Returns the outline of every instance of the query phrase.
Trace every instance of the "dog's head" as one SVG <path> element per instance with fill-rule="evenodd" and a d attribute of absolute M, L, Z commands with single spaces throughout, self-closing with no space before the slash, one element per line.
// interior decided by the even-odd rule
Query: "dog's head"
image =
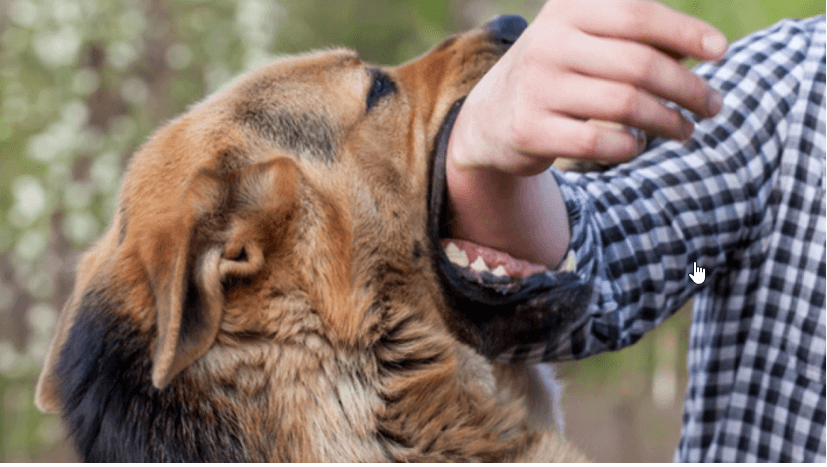
<path fill-rule="evenodd" d="M 335 49 L 280 60 L 244 75 L 158 131 L 133 156 L 126 171 L 112 224 L 102 238 L 80 258 L 75 288 L 64 309 L 35 394 L 40 409 L 62 412 L 85 458 L 139 459 L 147 451 L 152 459 L 288 459 L 337 446 L 306 441 L 324 431 L 331 440 L 343 435 L 335 413 L 352 423 L 356 442 L 342 441 L 343 450 L 360 447 L 362 454 L 335 452 L 327 458 L 393 458 L 392 449 L 440 446 L 436 439 L 443 435 L 461 444 L 444 448 L 460 459 L 469 452 L 516 452 L 518 416 L 505 409 L 494 409 L 474 387 L 480 379 L 463 376 L 457 368 L 475 366 L 455 338 L 477 346 L 515 333 L 526 337 L 549 330 L 549 316 L 536 312 L 544 300 L 519 298 L 548 281 L 540 277 L 509 286 L 518 299 L 504 302 L 501 277 L 463 278 L 449 262 L 439 241 L 444 195 L 444 147 L 460 101 L 527 26 L 521 17 L 507 16 L 448 39 L 418 59 L 396 67 L 367 65 L 353 50 Z M 429 441 L 399 441 L 404 436 L 432 436 Z M 273 445 L 286 447 L 278 456 L 268 457 Z M 505 324 L 513 310 L 519 325 Z M 423 397 L 439 399 L 443 405 L 430 405 Z M 345 390 L 353 401 L 335 400 Z M 473 434 L 486 442 L 463 442 Z M 483 340 L 477 331 L 490 322 Z M 478 284 L 492 279 L 493 289 Z"/>
<path fill-rule="evenodd" d="M 439 302 L 439 290 L 427 284 L 434 284 L 426 219 L 431 154 L 446 115 L 503 53 L 525 27 L 524 19 L 497 19 L 482 28 L 451 37 L 420 58 L 396 67 L 377 67 L 364 62 L 352 50 L 334 49 L 281 60 L 243 76 L 159 130 L 134 154 L 125 173 L 114 219 L 106 233 L 80 260 L 74 292 L 66 304 L 37 389 L 37 406 L 54 412 L 62 406 L 60 360 L 68 358 L 64 349 L 74 324 L 87 314 L 110 314 L 127 321 L 149 339 L 152 384 L 161 389 L 218 342 L 289 338 L 293 334 L 319 328 L 326 338 L 348 347 L 363 344 L 379 331 L 373 293 L 386 300 L 397 289 L 391 284 L 421 281 L 422 296 L 403 299 Z"/>

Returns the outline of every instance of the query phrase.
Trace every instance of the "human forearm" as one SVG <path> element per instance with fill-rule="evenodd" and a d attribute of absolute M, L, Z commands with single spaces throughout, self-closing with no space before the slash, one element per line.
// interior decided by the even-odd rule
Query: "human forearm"
<path fill-rule="evenodd" d="M 552 268 L 556 267 L 565 254 L 569 241 L 569 225 L 565 205 L 554 177 L 548 171 L 531 176 L 522 177 L 495 170 L 460 166 L 449 158 L 446 163 L 449 199 L 453 215 L 454 237 L 478 240 L 490 247 L 498 249 L 517 257 Z M 452 138 L 450 145 L 460 138 Z"/>

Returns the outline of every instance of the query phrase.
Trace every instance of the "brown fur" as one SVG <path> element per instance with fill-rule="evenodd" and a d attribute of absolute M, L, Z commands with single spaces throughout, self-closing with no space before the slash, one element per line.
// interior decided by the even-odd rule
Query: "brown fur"
<path fill-rule="evenodd" d="M 336 49 L 285 59 L 245 75 L 159 130 L 133 157 L 126 172 L 111 228 L 80 260 L 74 293 L 65 306 L 37 388 L 36 403 L 44 410 L 62 412 L 82 456 L 88 460 L 419 461 L 570 461 L 582 458 L 553 431 L 531 431 L 521 395 L 499 389 L 490 363 L 453 336 L 443 320 L 448 311 L 431 260 L 426 228 L 429 161 L 435 136 L 450 105 L 466 94 L 504 51 L 480 29 L 452 37 L 418 60 L 383 70 L 393 81 L 396 90 L 366 110 L 366 98 L 374 82 L 370 69 L 352 50 Z M 507 379 L 517 381 L 522 373 L 511 370 Z"/>

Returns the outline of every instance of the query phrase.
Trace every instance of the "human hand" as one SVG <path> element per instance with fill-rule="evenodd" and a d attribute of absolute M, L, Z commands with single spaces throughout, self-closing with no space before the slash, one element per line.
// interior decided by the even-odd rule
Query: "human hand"
<path fill-rule="evenodd" d="M 638 143 L 633 135 L 621 129 L 587 123 L 591 119 L 615 122 L 666 138 L 687 139 L 693 131 L 693 124 L 662 104 L 661 100 L 670 101 L 703 117 L 711 117 L 720 110 L 721 96 L 679 63 L 686 56 L 708 60 L 720 58 L 726 50 L 726 38 L 709 24 L 651 0 L 550 0 L 520 37 L 469 94 L 457 118 L 448 147 L 449 173 L 490 171 L 519 176 L 533 175 L 546 170 L 557 156 L 618 162 L 638 153 Z"/>

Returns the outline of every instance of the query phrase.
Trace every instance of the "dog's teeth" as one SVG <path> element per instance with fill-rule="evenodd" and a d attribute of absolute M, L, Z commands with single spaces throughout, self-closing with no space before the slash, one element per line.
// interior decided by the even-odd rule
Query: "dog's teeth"
<path fill-rule="evenodd" d="M 467 267 L 469 264 L 469 260 L 467 254 L 456 246 L 457 245 L 452 242 L 447 245 L 445 252 L 449 260 L 454 264 L 460 267 Z"/>
<path fill-rule="evenodd" d="M 567 256 L 565 260 L 558 269 L 558 271 L 563 272 L 572 272 L 576 270 L 576 260 L 574 252 L 570 251 Z"/>
<path fill-rule="evenodd" d="M 507 276 L 507 273 L 503 265 L 499 265 L 492 271 L 491 271 L 494 276 L 502 277 Z"/>
<path fill-rule="evenodd" d="M 488 271 L 489 269 L 487 265 L 483 259 L 482 256 L 478 256 L 477 258 L 471 266 L 472 269 L 478 272 Z"/>

